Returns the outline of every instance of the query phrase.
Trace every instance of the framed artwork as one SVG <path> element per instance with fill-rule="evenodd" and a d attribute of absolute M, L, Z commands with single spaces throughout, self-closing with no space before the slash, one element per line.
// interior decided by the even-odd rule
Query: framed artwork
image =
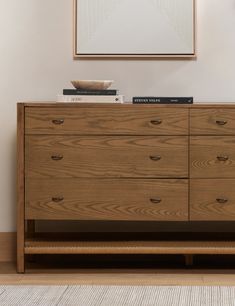
<path fill-rule="evenodd" d="M 187 57 L 191 58 L 196 56 L 195 47 L 195 32 L 196 0 L 74 0 L 74 57 L 173 57 Z"/>

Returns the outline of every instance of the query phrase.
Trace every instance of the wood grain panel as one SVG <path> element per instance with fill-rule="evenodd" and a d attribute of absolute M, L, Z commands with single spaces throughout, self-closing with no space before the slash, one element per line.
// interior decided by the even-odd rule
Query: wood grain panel
<path fill-rule="evenodd" d="M 195 135 L 235 135 L 235 109 L 217 108 L 212 108 L 208 109 L 190 109 L 190 134 Z"/>
<path fill-rule="evenodd" d="M 26 140 L 26 176 L 29 177 L 97 177 L 188 177 L 188 136 L 160 136 L 156 137 L 150 136 L 44 136 L 40 135 L 32 136 L 27 135 Z M 51 156 L 64 156 L 61 160 L 53 160 Z"/>
<path fill-rule="evenodd" d="M 190 139 L 190 176 L 193 178 L 235 178 L 235 138 L 230 136 L 191 136 Z M 226 160 L 222 160 L 225 158 Z"/>
<path fill-rule="evenodd" d="M 79 108 L 76 107 L 72 108 L 50 108 L 30 107 L 26 108 L 25 126 L 26 134 L 76 134 L 80 135 L 97 134 L 116 134 L 143 135 L 147 134 L 154 135 L 188 135 L 188 109 L 147 108 L 142 105 L 138 105 L 137 107 L 130 105 L 123 107 L 122 105 L 116 106 L 112 108 L 108 107 L 96 107 L 91 108 L 87 107 Z M 63 120 L 62 124 L 54 124 L 53 120 Z"/>
<path fill-rule="evenodd" d="M 217 221 L 230 221 L 235 220 L 235 179 L 200 179 L 192 179 L 190 182 L 190 220 Z"/>
<path fill-rule="evenodd" d="M 173 221 L 187 220 L 188 212 L 188 180 L 164 180 L 118 179 L 81 179 L 28 179 L 26 183 L 26 202 L 25 215 L 26 219 L 71 220 L 144 220 Z M 60 201 L 53 201 L 53 198 L 60 198 Z"/>

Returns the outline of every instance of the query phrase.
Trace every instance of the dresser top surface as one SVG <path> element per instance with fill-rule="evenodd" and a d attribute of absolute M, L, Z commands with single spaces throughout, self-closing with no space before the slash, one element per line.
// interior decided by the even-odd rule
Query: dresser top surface
<path fill-rule="evenodd" d="M 235 108 L 235 102 L 231 103 L 225 103 L 221 102 L 215 103 L 205 103 L 183 104 L 178 105 L 168 104 L 137 104 L 127 103 L 127 102 L 122 104 L 120 103 L 86 103 L 67 103 L 55 102 L 38 101 L 32 102 L 34 101 L 30 102 L 20 102 L 16 104 L 21 105 L 22 105 L 26 107 L 54 107 L 58 108 L 65 107 L 70 107 L 85 108 L 83 107 L 95 108 L 99 107 L 101 108 L 105 107 L 106 108 L 123 108 L 127 107 L 128 108 L 133 107 L 138 108 L 142 107 L 149 108 L 185 108 L 189 109 L 193 108 Z"/>

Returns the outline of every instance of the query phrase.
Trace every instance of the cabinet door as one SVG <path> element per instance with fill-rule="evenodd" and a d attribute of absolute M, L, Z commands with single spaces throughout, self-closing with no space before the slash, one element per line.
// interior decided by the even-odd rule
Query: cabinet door
<path fill-rule="evenodd" d="M 190 139 L 190 176 L 193 178 L 235 178 L 235 138 L 231 136 L 191 136 Z"/>
<path fill-rule="evenodd" d="M 193 135 L 235 135 L 235 109 L 211 108 L 207 109 L 190 109 L 190 134 Z"/>
<path fill-rule="evenodd" d="M 229 221 L 235 220 L 235 179 L 192 179 L 190 182 L 190 220 L 195 221 Z"/>

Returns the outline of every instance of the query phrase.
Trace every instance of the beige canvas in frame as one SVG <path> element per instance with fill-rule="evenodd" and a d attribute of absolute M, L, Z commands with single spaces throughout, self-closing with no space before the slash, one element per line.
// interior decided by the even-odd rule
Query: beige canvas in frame
<path fill-rule="evenodd" d="M 74 0 L 74 57 L 195 57 L 195 0 Z"/>

